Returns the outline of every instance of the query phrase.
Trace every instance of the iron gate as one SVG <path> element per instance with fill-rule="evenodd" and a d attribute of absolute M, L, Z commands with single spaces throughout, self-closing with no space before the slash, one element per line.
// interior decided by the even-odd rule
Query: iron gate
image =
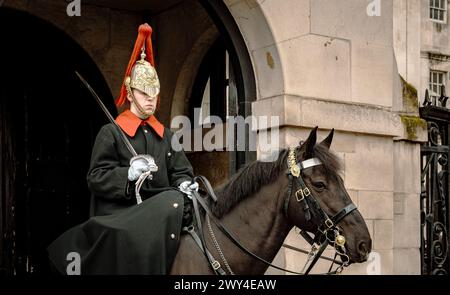
<path fill-rule="evenodd" d="M 446 106 L 447 97 L 445 95 L 445 89 L 443 89 L 441 97 L 430 100 L 427 91 L 425 97 L 424 106 L 420 108 L 420 116 L 428 122 L 428 142 L 421 147 L 421 191 L 420 200 L 421 222 L 421 272 L 425 275 L 449 274 L 450 270 L 448 244 L 449 218 L 449 156 L 449 135 L 450 111 Z"/>

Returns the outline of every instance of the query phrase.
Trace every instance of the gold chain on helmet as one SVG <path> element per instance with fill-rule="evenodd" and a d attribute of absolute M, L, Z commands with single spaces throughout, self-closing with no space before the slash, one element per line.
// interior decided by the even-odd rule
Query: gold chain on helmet
<path fill-rule="evenodd" d="M 130 84 L 130 77 L 127 77 L 125 81 L 125 85 L 127 92 L 131 97 L 138 111 L 140 112 L 143 117 L 143 119 L 148 118 L 148 117 L 153 114 L 148 114 L 142 107 L 138 102 L 135 97 L 132 91 Z"/>

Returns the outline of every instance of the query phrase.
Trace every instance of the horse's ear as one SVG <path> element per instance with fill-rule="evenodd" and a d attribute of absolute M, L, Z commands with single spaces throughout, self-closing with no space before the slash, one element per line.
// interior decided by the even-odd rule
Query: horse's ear
<path fill-rule="evenodd" d="M 313 155 L 313 150 L 317 140 L 317 132 L 318 126 L 316 126 L 316 127 L 312 129 L 309 136 L 306 140 L 301 147 L 301 149 L 304 153 L 303 157 L 306 158 L 304 159 L 311 158 Z"/>
<path fill-rule="evenodd" d="M 334 127 L 330 132 L 328 136 L 319 144 L 323 146 L 325 146 L 328 150 L 330 147 L 333 139 L 334 131 Z"/>

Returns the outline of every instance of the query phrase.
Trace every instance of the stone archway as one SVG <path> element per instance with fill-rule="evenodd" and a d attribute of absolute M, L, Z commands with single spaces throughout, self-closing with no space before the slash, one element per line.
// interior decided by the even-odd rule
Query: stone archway
<path fill-rule="evenodd" d="M 285 89 L 285 75 L 282 61 L 273 29 L 269 20 L 266 16 L 269 12 L 259 3 L 264 1 L 250 0 L 223 1 L 226 5 L 236 24 L 240 33 L 244 39 L 254 73 L 254 77 L 257 93 L 253 100 L 255 101 L 283 94 Z M 215 6 L 220 6 L 220 1 L 215 0 L 210 2 Z"/>

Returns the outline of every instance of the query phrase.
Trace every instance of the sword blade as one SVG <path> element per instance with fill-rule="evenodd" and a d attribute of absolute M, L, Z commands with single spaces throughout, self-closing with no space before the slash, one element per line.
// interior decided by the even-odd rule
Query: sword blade
<path fill-rule="evenodd" d="M 126 147 L 132 155 L 133 156 L 137 156 L 137 154 L 135 150 L 128 139 L 123 131 L 120 127 L 116 122 L 104 104 L 94 90 L 84 78 L 76 71 L 75 72 L 76 74 L 95 99 L 98 104 L 102 110 L 106 115 L 108 119 L 117 129 Z"/>

